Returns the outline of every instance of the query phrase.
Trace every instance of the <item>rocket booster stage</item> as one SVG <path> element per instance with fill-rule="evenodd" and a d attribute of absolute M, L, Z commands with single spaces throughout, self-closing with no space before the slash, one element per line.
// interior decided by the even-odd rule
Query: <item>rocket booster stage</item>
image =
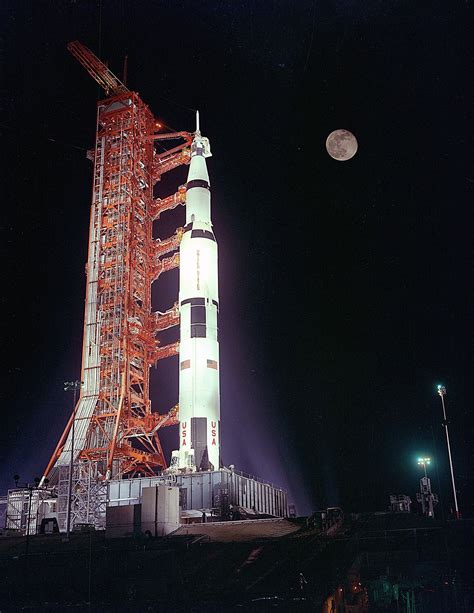
<path fill-rule="evenodd" d="M 197 114 L 197 127 L 191 149 L 191 158 L 186 187 L 186 223 L 180 246 L 180 267 L 179 300 L 180 323 L 179 420 L 180 450 L 173 452 L 171 468 L 183 470 L 218 470 L 220 466 L 219 420 L 220 416 L 219 381 L 218 313 L 218 261 L 217 244 L 212 229 L 210 209 L 210 186 L 205 157 L 211 156 L 208 138 L 200 136 L 199 117 Z"/>

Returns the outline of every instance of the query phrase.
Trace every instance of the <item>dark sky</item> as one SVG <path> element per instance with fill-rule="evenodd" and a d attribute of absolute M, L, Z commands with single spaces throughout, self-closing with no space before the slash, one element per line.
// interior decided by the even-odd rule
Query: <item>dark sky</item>
<path fill-rule="evenodd" d="M 472 514 L 474 447 L 471 413 L 472 329 L 471 253 L 468 203 L 474 180 L 468 161 L 471 140 L 468 2 L 365 0 L 117 1 L 24 1 L 3 0 L 0 10 L 2 85 L 2 242 L 3 256 L 0 475 L 1 491 L 10 486 L 17 471 L 25 482 L 41 474 L 71 410 L 72 399 L 62 391 L 62 382 L 79 376 L 92 165 L 84 155 L 93 144 L 98 87 L 66 50 L 67 41 L 80 39 L 120 74 L 124 55 L 128 54 L 129 87 L 138 91 L 159 118 L 176 129 L 193 130 L 193 109 L 200 108 L 202 130 L 210 139 L 214 157 L 209 161 L 214 227 L 219 244 L 220 296 L 222 455 L 224 463 L 286 486 L 301 513 L 336 503 L 351 511 L 386 508 L 389 493 L 415 493 L 420 472 L 415 460 L 419 453 L 433 455 L 433 489 L 441 492 L 446 509 L 451 499 L 440 403 L 434 385 L 445 383 L 460 501 L 465 514 Z M 174 358 L 153 372 L 153 406 L 163 412 L 177 401 L 177 362 Z M 336 163 L 325 151 L 326 136 L 336 128 L 352 130 L 360 147 L 354 160 Z M 169 308 L 177 296 L 177 271 L 160 280 L 153 291 L 155 308 Z M 163 197 L 184 181 L 186 169 L 179 170 L 156 190 Z M 163 219 L 162 233 L 184 223 L 182 208 Z M 177 432 L 169 430 L 162 436 L 167 454 L 177 446 Z"/>

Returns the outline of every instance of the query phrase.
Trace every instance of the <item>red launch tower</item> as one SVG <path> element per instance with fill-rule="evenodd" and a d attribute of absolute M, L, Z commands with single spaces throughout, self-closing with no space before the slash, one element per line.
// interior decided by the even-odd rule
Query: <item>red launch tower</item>
<path fill-rule="evenodd" d="M 149 370 L 157 361 L 178 353 L 178 343 L 162 346 L 157 338 L 158 333 L 179 323 L 177 304 L 164 313 L 151 312 L 151 285 L 159 276 L 179 265 L 178 249 L 182 233 L 181 227 L 166 240 L 153 239 L 152 226 L 163 211 L 184 204 L 186 191 L 184 185 L 166 199 L 153 199 L 153 188 L 164 173 L 189 162 L 192 133 L 159 133 L 160 124 L 138 94 L 129 90 L 91 51 L 78 42 L 68 44 L 69 50 L 105 90 L 107 97 L 98 102 L 89 239 L 80 397 L 45 471 L 45 478 L 61 483 L 61 472 L 74 465 L 75 493 L 80 497 L 81 483 L 86 479 L 89 483 L 126 476 L 152 475 L 167 467 L 158 436 L 159 428 L 178 423 L 176 406 L 164 415 L 152 411 L 149 390 Z M 159 154 L 155 148 L 155 142 L 172 141 L 179 138 L 179 144 Z"/>

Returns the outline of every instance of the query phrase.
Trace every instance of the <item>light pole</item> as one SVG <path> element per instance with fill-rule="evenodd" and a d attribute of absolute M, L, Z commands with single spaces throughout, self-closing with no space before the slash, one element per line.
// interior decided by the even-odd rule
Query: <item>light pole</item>
<path fill-rule="evenodd" d="M 434 518 L 434 507 L 438 502 L 438 496 L 431 491 L 431 482 L 427 475 L 427 466 L 429 466 L 431 462 L 431 458 L 427 457 L 419 457 L 417 461 L 418 465 L 422 466 L 424 471 L 424 476 L 420 480 L 420 492 L 417 493 L 417 499 L 421 504 L 423 514 L 431 518 Z"/>
<path fill-rule="evenodd" d="M 423 457 L 425 458 L 418 458 L 417 462 L 419 466 L 420 465 L 423 466 L 425 479 L 426 477 L 427 479 L 427 471 L 426 466 L 431 464 L 431 458 L 427 457 Z"/>
<path fill-rule="evenodd" d="M 74 395 L 73 408 L 73 413 L 71 433 L 71 451 L 70 456 L 69 479 L 67 513 L 66 528 L 66 537 L 69 541 L 70 534 L 71 522 L 72 491 L 73 479 L 74 457 L 75 424 L 76 417 L 76 413 L 77 391 L 81 388 L 82 382 L 78 380 L 70 382 L 64 382 L 64 391 L 73 391 Z"/>
<path fill-rule="evenodd" d="M 441 398 L 442 407 L 443 413 L 443 425 L 445 429 L 447 445 L 449 459 L 451 478 L 453 491 L 455 510 L 455 514 L 456 520 L 460 518 L 455 484 L 455 482 L 452 459 L 450 442 L 448 429 L 448 425 L 446 413 L 445 404 L 444 398 L 446 394 L 446 387 L 440 384 L 437 388 L 438 393 Z"/>
<path fill-rule="evenodd" d="M 30 523 L 31 515 L 32 497 L 33 489 L 34 489 L 32 485 L 28 483 L 27 488 L 29 492 L 28 507 L 27 521 L 26 530 L 25 555 L 25 564 L 27 567 L 28 563 L 29 542 L 30 532 Z"/>

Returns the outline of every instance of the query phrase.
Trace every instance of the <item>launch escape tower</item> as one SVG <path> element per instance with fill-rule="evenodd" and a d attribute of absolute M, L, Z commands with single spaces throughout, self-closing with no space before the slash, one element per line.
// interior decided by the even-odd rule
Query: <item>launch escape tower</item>
<path fill-rule="evenodd" d="M 107 98 L 98 102 L 89 239 L 80 397 L 45 471 L 44 477 L 58 485 L 60 499 L 68 477 L 72 446 L 74 461 L 74 508 L 81 507 L 81 493 L 89 498 L 93 482 L 100 489 L 100 482 L 112 478 L 154 475 L 167 467 L 158 434 L 160 428 L 178 423 L 178 406 L 173 407 L 167 414 L 153 413 L 149 393 L 149 369 L 160 360 L 178 354 L 179 342 L 162 346 L 156 336 L 159 332 L 179 324 L 179 311 L 177 303 L 164 313 L 151 311 L 151 285 L 161 275 L 179 265 L 179 247 L 183 231 L 181 227 L 169 238 L 162 240 L 152 238 L 153 223 L 165 211 L 186 203 L 186 187 L 182 186 L 170 197 L 154 199 L 153 188 L 163 174 L 190 161 L 193 133 L 158 133 L 160 125 L 137 93 L 131 91 L 87 48 L 77 41 L 68 45 L 69 50 L 106 92 Z M 159 153 L 154 145 L 176 139 L 182 142 Z M 98 492 L 96 498 L 103 506 L 103 497 Z M 104 513 L 100 508 L 89 513 Z M 74 441 L 71 433 L 74 420 Z"/>

